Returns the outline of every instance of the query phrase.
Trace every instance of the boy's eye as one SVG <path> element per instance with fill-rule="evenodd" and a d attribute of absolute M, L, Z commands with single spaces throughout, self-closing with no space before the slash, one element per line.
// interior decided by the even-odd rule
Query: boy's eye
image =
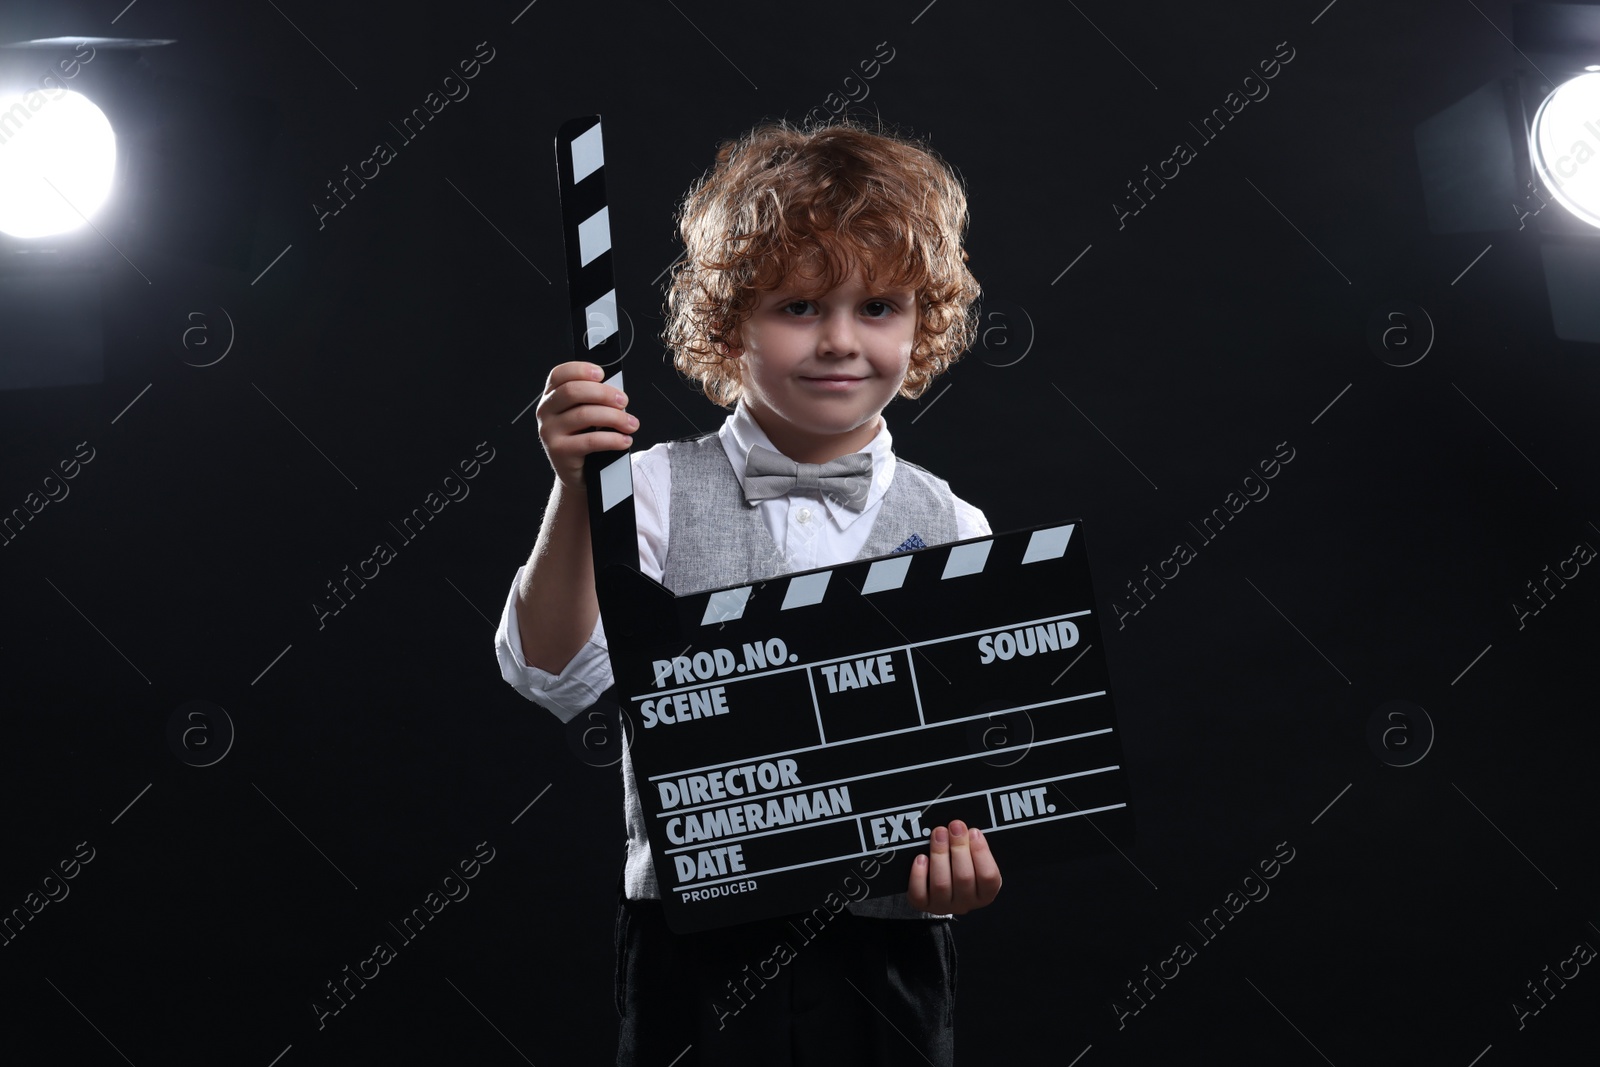
<path fill-rule="evenodd" d="M 885 318 L 893 314 L 895 310 L 894 305 L 887 301 L 875 299 L 868 301 L 862 305 L 863 313 L 870 318 Z M 809 300 L 795 299 L 783 304 L 780 309 L 783 313 L 797 316 L 806 314 L 814 308 L 814 302 Z"/>

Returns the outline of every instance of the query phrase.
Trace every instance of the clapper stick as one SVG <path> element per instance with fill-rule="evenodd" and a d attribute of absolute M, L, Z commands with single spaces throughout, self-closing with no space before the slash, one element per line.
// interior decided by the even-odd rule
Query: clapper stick
<path fill-rule="evenodd" d="M 605 384 L 623 388 L 618 306 L 613 272 L 609 213 L 606 199 L 604 156 L 600 115 L 573 118 L 562 125 L 555 139 L 574 350 L 596 364 L 613 371 Z M 595 572 L 598 577 L 610 565 L 638 569 L 637 540 L 629 452 L 593 452 L 584 461 Z"/>
<path fill-rule="evenodd" d="M 923 541 L 916 530 L 884 530 L 883 556 L 677 595 L 640 573 L 629 453 L 601 451 L 584 462 L 597 594 L 606 630 L 618 704 L 630 727 L 627 759 L 636 782 L 667 923 L 681 933 L 790 913 L 831 914 L 852 900 L 904 891 L 904 866 L 888 862 L 924 848 L 933 827 L 958 819 L 983 827 L 1009 873 L 1028 863 L 1103 850 L 1133 834 L 1128 789 L 1081 522 L 1073 521 L 900 552 Z M 593 115 L 563 124 L 557 146 L 575 350 L 605 368 L 621 365 L 600 119 Z M 673 532 L 674 536 L 719 536 L 715 528 Z M 620 368 L 607 381 L 621 387 Z"/>

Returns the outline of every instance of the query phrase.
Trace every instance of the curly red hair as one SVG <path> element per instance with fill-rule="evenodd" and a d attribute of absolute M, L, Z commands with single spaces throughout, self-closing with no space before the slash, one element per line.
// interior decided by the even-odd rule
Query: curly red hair
<path fill-rule="evenodd" d="M 714 167 L 690 187 L 677 216 L 685 253 L 670 277 L 662 338 L 680 371 L 699 381 L 710 400 L 729 407 L 741 396 L 740 361 L 728 356 L 760 298 L 802 269 L 818 292 L 833 289 L 860 265 L 869 284 L 912 289 L 917 295 L 918 321 L 909 368 L 899 394 L 914 399 L 971 345 L 977 332 L 976 301 L 981 289 L 967 267 L 963 238 L 969 219 L 963 183 L 926 143 L 846 121 L 803 131 L 784 122 L 762 125 L 719 147 Z"/>

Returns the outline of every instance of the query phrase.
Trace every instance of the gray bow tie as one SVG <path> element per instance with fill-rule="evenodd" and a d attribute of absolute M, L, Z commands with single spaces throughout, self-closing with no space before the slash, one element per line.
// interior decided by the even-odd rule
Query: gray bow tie
<path fill-rule="evenodd" d="M 756 444 L 750 449 L 743 485 L 747 501 L 752 503 L 781 496 L 795 489 L 811 489 L 826 493 L 855 510 L 863 510 L 870 490 L 872 478 L 872 458 L 870 453 L 855 453 L 820 464 L 798 463 L 781 454 Z"/>

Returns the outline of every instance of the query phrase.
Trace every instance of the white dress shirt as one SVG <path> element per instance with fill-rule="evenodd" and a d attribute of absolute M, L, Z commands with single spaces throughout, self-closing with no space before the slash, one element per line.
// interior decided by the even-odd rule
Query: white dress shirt
<path fill-rule="evenodd" d="M 783 552 L 792 572 L 853 561 L 865 545 L 897 465 L 886 421 L 882 421 L 877 435 L 864 450 L 873 456 L 873 482 L 864 507 L 857 511 L 829 496 L 798 492 L 759 502 L 760 514 L 777 547 Z M 510 588 L 496 634 L 496 652 L 504 680 L 527 698 L 543 706 L 565 723 L 593 704 L 613 681 L 603 624 L 598 618 L 588 641 L 558 675 L 525 663 L 516 611 L 517 590 L 523 573 L 520 566 Z M 660 582 L 667 556 L 671 491 L 670 459 L 665 443 L 631 456 L 641 573 Z M 778 452 L 742 402 L 719 429 L 719 439 L 735 471 L 744 472 L 749 449 L 756 444 Z M 954 501 L 958 541 L 992 534 L 983 512 L 957 497 Z"/>

